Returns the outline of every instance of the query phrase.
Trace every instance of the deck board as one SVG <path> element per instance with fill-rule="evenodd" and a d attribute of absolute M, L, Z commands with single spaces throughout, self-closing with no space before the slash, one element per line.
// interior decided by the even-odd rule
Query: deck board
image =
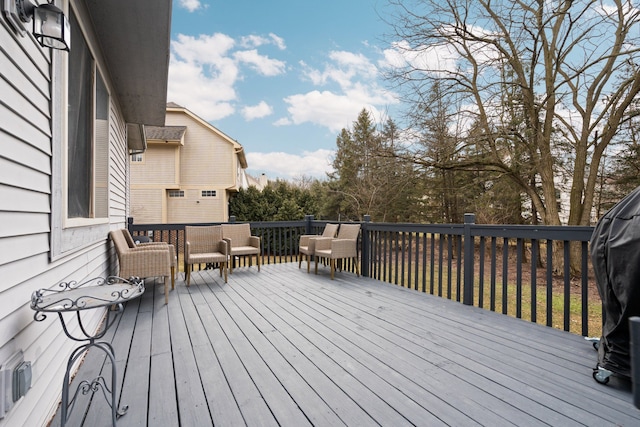
<path fill-rule="evenodd" d="M 590 375 L 597 356 L 590 343 L 579 336 L 340 271 L 332 282 L 325 267 L 316 275 L 291 263 L 281 264 L 237 268 L 225 285 L 216 269 L 193 272 L 191 286 L 186 288 L 181 274 L 166 306 L 163 302 L 162 284 L 149 283 L 143 297 L 129 303 L 119 323 L 107 335 L 115 347 L 121 404 L 129 404 L 129 412 L 118 421 L 119 426 L 178 426 L 237 425 L 262 426 L 465 425 L 640 426 L 640 411 L 633 406 L 629 383 L 614 377 L 607 387 L 596 383 Z M 109 407 L 97 397 L 73 411 L 82 414 L 87 411 L 84 426 L 103 425 Z M 110 375 L 110 363 L 91 350 L 73 383 L 99 372 Z M 74 425 L 82 425 L 83 416 L 73 413 Z"/>
<path fill-rule="evenodd" d="M 148 403 L 151 354 L 150 348 L 151 346 L 152 318 L 143 311 L 137 316 L 129 354 L 120 353 L 116 352 L 118 373 L 124 376 L 121 387 L 120 400 L 133 408 L 147 407 Z M 123 418 L 119 425 L 126 426 L 142 426 L 146 425 L 147 414 L 142 411 L 133 410 Z M 123 331 L 117 331 L 118 336 Z"/>
<path fill-rule="evenodd" d="M 395 382 L 396 372 L 385 364 L 371 356 L 369 352 L 373 348 L 369 342 L 361 340 L 359 331 L 346 331 L 341 324 L 331 319 L 331 314 L 321 309 L 314 312 L 310 307 L 303 304 L 299 306 L 293 298 L 289 297 L 282 302 L 278 310 L 283 313 L 287 313 L 287 309 L 296 317 L 292 322 L 297 323 L 302 335 L 311 338 L 316 344 L 316 352 L 325 349 L 325 356 L 331 358 L 335 363 L 361 383 L 374 395 L 378 398 L 379 402 L 375 404 L 379 413 L 375 418 L 381 420 L 383 425 L 398 425 L 410 422 L 416 423 L 432 421 L 436 421 L 431 413 L 412 398 L 411 392 L 413 388 L 411 383 L 401 379 L 402 387 Z M 464 422 L 468 425 L 472 421 L 455 409 L 455 414 L 463 417 L 455 417 L 450 421 L 458 425 Z M 266 298 L 262 298 L 262 302 L 266 305 Z M 392 355 L 391 364 L 396 357 Z M 393 408 L 399 413 L 389 411 Z M 273 294 L 273 298 L 281 298 Z M 430 403 L 424 402 L 425 407 Z"/>
<path fill-rule="evenodd" d="M 465 353 L 470 350 L 478 355 L 486 350 L 484 346 L 475 344 L 463 337 L 457 341 L 443 336 L 435 351 L 428 349 L 433 345 L 433 341 L 415 333 L 416 328 L 410 331 L 397 325 L 394 330 L 384 330 L 390 324 L 386 318 L 380 319 L 381 314 L 367 316 L 367 309 L 362 309 L 353 321 L 356 328 L 361 328 L 362 337 L 372 342 L 389 342 L 406 351 L 386 352 L 388 353 L 374 352 L 379 359 L 391 359 L 392 363 L 394 356 L 402 362 L 397 367 L 407 379 L 411 378 L 425 388 L 435 385 L 437 389 L 447 388 L 450 396 L 454 398 L 461 395 L 476 402 L 480 408 L 485 407 L 493 408 L 502 401 L 513 406 L 500 411 L 505 415 L 503 420 L 516 419 L 528 425 L 535 421 L 525 418 L 523 413 L 516 412 L 518 407 L 527 407 L 527 412 L 532 416 L 543 409 L 542 403 L 537 405 L 533 402 L 527 405 L 518 392 L 522 382 L 513 379 L 522 372 L 508 369 L 507 360 L 500 360 L 500 353 L 478 358 L 477 362 L 470 359 Z M 552 425 L 570 425 L 574 423 L 569 414 L 562 414 L 550 412 L 550 418 L 539 420 Z M 334 307 L 341 316 L 348 317 L 350 311 L 336 303 Z M 429 365 L 430 370 L 424 376 L 414 375 L 422 369 L 426 369 L 424 365 Z M 435 335 L 442 329 L 438 326 L 429 329 L 428 333 Z M 388 310 L 388 306 L 379 306 L 378 308 L 368 307 L 379 311 Z M 419 323 L 420 315 L 410 317 Z M 369 330 L 370 326 L 376 326 L 376 333 Z M 482 370 L 486 371 L 485 376 L 475 373 Z M 492 420 L 482 420 L 483 424 L 489 424 Z M 536 391 L 530 396 L 538 396 L 540 392 Z M 464 341 L 463 345 L 457 346 L 458 341 Z M 349 306 L 353 309 L 359 304 Z M 535 382 L 537 377 L 529 379 Z M 432 383 L 438 381 L 437 385 Z"/>
<path fill-rule="evenodd" d="M 439 343 L 447 343 L 441 348 L 447 348 L 452 356 L 464 355 L 470 351 L 477 353 L 476 361 L 486 367 L 499 366 L 498 373 L 508 375 L 511 381 L 515 380 L 515 391 L 523 380 L 530 386 L 554 395 L 559 399 L 572 399 L 571 405 L 583 406 L 581 410 L 590 410 L 596 414 L 605 409 L 599 402 L 584 399 L 607 400 L 602 394 L 602 390 L 593 387 L 593 381 L 589 376 L 579 376 L 582 381 L 578 384 L 574 381 L 568 384 L 556 380 L 561 375 L 572 379 L 585 366 L 569 361 L 576 356 L 575 347 L 568 346 L 562 341 L 553 347 L 557 340 L 552 336 L 557 335 L 557 331 L 544 327 L 531 328 L 529 323 L 521 322 L 503 335 L 489 329 L 479 317 L 475 322 L 456 327 L 459 319 L 446 320 L 445 316 L 440 315 L 430 321 L 448 322 L 452 328 L 446 330 L 454 332 L 456 339 L 443 335 L 445 329 L 437 328 L 431 330 L 428 338 L 423 337 L 423 344 L 427 345 L 433 341 L 434 334 L 439 334 Z M 583 363 L 593 364 L 594 354 L 588 346 L 580 345 L 582 355 L 589 355 L 582 358 Z M 380 330 L 387 328 L 394 322 L 390 319 L 380 323 Z M 524 371 L 522 367 L 523 363 L 538 369 Z M 416 318 L 420 315 L 415 312 L 405 317 L 407 320 Z M 542 339 L 537 341 L 530 339 L 537 332 Z M 465 362 L 458 357 L 454 362 L 460 364 Z M 481 371 L 483 366 L 478 366 L 472 371 Z M 571 342 L 576 344 L 575 336 L 571 336 Z M 614 391 L 614 388 L 604 388 L 608 391 Z M 394 334 L 401 333 L 396 328 Z M 413 332 L 421 330 L 414 328 Z M 511 351 L 504 351 L 505 347 Z"/>

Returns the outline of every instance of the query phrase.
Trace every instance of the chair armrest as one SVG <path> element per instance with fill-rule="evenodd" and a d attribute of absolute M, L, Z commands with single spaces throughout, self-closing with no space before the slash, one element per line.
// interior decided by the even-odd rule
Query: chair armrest
<path fill-rule="evenodd" d="M 315 250 L 323 250 L 330 249 L 331 247 L 331 243 L 334 239 L 330 237 L 317 237 L 312 240 L 315 242 Z"/>
<path fill-rule="evenodd" d="M 229 255 L 229 243 L 225 240 L 223 239 L 218 242 L 218 251 L 223 254 L 225 255 Z"/>
<path fill-rule="evenodd" d="M 250 236 L 249 241 L 250 246 L 257 247 L 255 248 L 260 248 L 260 246 L 261 242 L 260 237 L 254 236 Z"/>
<path fill-rule="evenodd" d="M 315 251 L 316 245 L 316 241 L 317 241 L 319 236 L 315 236 L 308 239 L 307 247 L 309 252 L 312 253 L 316 252 Z"/>
<path fill-rule="evenodd" d="M 136 247 L 142 247 L 157 246 L 168 245 L 168 243 L 166 242 L 143 242 L 137 244 Z"/>
<path fill-rule="evenodd" d="M 139 245 L 133 248 L 129 248 L 129 252 L 140 252 L 152 250 L 167 250 L 169 249 L 169 245 L 165 244 L 161 245 L 151 245 L 139 246 Z"/>
<path fill-rule="evenodd" d="M 314 237 L 319 237 L 316 235 L 301 235 L 300 238 L 299 242 L 299 246 L 308 246 L 309 242 L 310 239 Z"/>

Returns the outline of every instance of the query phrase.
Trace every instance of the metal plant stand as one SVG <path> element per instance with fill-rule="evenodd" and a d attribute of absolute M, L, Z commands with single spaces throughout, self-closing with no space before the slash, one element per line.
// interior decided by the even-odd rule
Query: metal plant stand
<path fill-rule="evenodd" d="M 43 321 L 46 317 L 45 312 L 57 312 L 65 334 L 72 340 L 83 343 L 74 350 L 69 357 L 62 390 L 61 425 L 65 426 L 79 393 L 86 395 L 101 390 L 111 409 L 113 426 L 115 426 L 117 418 L 126 413 L 128 406 L 124 405 L 118 408 L 116 401 L 116 365 L 113 347 L 109 342 L 101 341 L 109 328 L 124 309 L 123 303 L 138 297 L 144 293 L 144 282 L 138 278 L 133 277 L 126 280 L 119 277 L 112 276 L 105 278 L 95 278 L 80 284 L 74 281 L 70 282 L 63 282 L 51 289 L 41 289 L 34 292 L 31 299 L 31 308 L 36 311 L 33 318 L 37 321 Z M 69 400 L 69 381 L 71 368 L 81 355 L 91 347 L 99 348 L 109 357 L 112 367 L 110 388 L 103 376 L 99 376 L 91 381 L 84 380 L 79 383 L 73 396 Z M 107 317 L 103 328 L 93 335 L 88 332 L 82 321 L 81 310 L 98 308 L 112 306 L 107 312 Z M 75 312 L 81 334 L 73 335 L 70 331 L 63 315 L 65 313 Z"/>

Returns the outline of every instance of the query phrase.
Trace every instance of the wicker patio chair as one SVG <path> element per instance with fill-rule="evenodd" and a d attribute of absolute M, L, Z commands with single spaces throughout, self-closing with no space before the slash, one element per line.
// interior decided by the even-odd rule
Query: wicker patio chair
<path fill-rule="evenodd" d="M 360 230 L 360 224 L 341 224 L 339 230 L 337 237 L 335 239 L 327 238 L 319 238 L 315 239 L 315 272 L 317 275 L 318 269 L 318 259 L 323 258 L 328 259 L 330 263 L 331 273 L 331 279 L 333 280 L 336 267 L 336 260 L 348 259 L 352 259 L 354 263 L 356 273 L 359 277 L 359 271 L 357 259 L 357 243 Z"/>
<path fill-rule="evenodd" d="M 334 238 L 338 230 L 339 224 L 326 224 L 324 229 L 322 235 L 301 235 L 299 242 L 299 253 L 298 257 L 299 261 L 299 268 L 301 268 L 301 264 L 303 256 L 305 257 L 307 264 L 307 272 L 310 273 L 310 265 L 311 259 L 314 255 L 315 249 L 315 243 L 316 239 L 320 237 L 329 238 Z"/>
<path fill-rule="evenodd" d="M 224 273 L 224 280 L 227 284 L 227 277 L 228 255 L 227 243 L 222 237 L 222 226 L 185 226 L 185 252 L 184 267 L 187 286 L 190 286 L 190 277 L 193 264 L 204 264 L 215 263 L 219 264 L 221 278 Z"/>
<path fill-rule="evenodd" d="M 144 278 L 153 277 L 163 277 L 165 298 L 165 304 L 168 303 L 169 283 L 168 278 L 172 275 L 171 270 L 172 266 L 170 245 L 166 244 L 160 245 L 151 245 L 144 247 L 130 247 L 121 229 L 109 232 L 110 237 L 114 244 L 119 263 L 119 271 L 118 276 L 125 278 L 134 277 Z"/>
<path fill-rule="evenodd" d="M 256 256 L 256 261 L 259 272 L 260 270 L 260 248 L 261 242 L 259 237 L 251 235 L 250 224 L 246 223 L 241 224 L 222 224 L 222 229 L 223 239 L 227 241 L 229 254 L 231 258 L 238 256 Z M 229 265 L 229 273 L 233 274 L 233 258 Z"/>
<path fill-rule="evenodd" d="M 177 265 L 177 260 L 176 253 L 174 245 L 163 242 L 144 242 L 136 243 L 136 241 L 127 229 L 122 229 L 122 232 L 128 244 L 129 248 L 141 248 L 158 247 L 164 245 L 168 246 L 170 251 L 171 267 L 171 286 L 172 290 L 175 289 L 175 272 Z"/>

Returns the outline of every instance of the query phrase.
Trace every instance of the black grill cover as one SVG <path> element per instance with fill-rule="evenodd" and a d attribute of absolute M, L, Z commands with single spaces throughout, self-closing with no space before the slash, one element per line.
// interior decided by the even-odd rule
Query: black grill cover
<path fill-rule="evenodd" d="M 592 235 L 590 245 L 590 253 L 596 277 L 598 290 L 603 304 L 603 329 L 598 351 L 598 365 L 615 373 L 630 377 L 630 344 L 629 317 L 640 316 L 640 186 L 608 211 L 597 223 Z"/>

